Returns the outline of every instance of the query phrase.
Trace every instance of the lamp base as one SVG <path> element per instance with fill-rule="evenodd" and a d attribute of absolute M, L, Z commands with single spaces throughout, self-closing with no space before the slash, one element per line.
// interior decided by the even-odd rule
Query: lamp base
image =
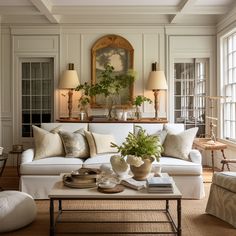
<path fill-rule="evenodd" d="M 159 109 L 159 98 L 158 100 L 159 94 L 159 90 L 153 90 L 154 94 L 154 99 L 156 100 L 154 100 L 155 114 L 155 119 L 159 119 L 158 115 Z"/>

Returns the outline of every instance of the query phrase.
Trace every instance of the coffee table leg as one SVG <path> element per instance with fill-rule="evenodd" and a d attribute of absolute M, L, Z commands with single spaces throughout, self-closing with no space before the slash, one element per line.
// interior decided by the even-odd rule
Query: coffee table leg
<path fill-rule="evenodd" d="M 181 222 L 181 199 L 178 199 L 177 202 L 177 235 L 180 236 L 182 235 Z"/>
<path fill-rule="evenodd" d="M 54 225 L 54 200 L 50 198 L 50 236 L 54 236 L 54 230 L 55 232 Z"/>
<path fill-rule="evenodd" d="M 59 207 L 58 208 L 61 213 L 62 210 L 62 200 L 59 200 Z"/>
<path fill-rule="evenodd" d="M 169 209 L 169 200 L 166 200 L 166 211 L 170 210 Z"/>

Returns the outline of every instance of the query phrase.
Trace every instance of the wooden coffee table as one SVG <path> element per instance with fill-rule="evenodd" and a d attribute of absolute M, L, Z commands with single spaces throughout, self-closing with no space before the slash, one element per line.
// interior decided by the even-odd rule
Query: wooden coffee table
<path fill-rule="evenodd" d="M 77 189 L 66 187 L 61 181 L 56 183 L 52 189 L 49 194 L 50 202 L 50 236 L 56 235 L 56 226 L 59 224 L 68 223 L 68 221 L 63 221 L 62 215 L 69 211 L 72 215 L 74 211 L 78 212 L 91 211 L 93 212 L 100 211 L 108 212 L 106 211 L 111 211 L 115 213 L 114 211 L 124 212 L 125 215 L 129 213 L 126 211 L 131 211 L 137 214 L 140 212 L 161 211 L 166 215 L 167 219 L 166 221 L 137 221 L 140 223 L 154 223 L 161 224 L 165 223 L 170 224 L 171 231 L 170 234 L 175 235 L 181 236 L 181 203 L 182 195 L 174 183 L 174 189 L 173 193 L 166 194 L 148 193 L 146 189 L 143 189 L 139 191 L 127 188 L 123 192 L 112 194 L 107 194 L 98 192 L 96 187 L 87 189 Z M 149 200 L 154 202 L 159 201 L 165 201 L 165 205 L 164 209 L 127 209 L 123 210 L 115 209 L 72 209 L 63 209 L 62 204 L 62 200 L 112 200 L 110 201 L 123 200 L 127 201 L 136 200 L 143 201 Z M 177 208 L 176 209 L 177 213 L 175 217 L 172 216 L 169 210 L 169 201 L 176 201 Z M 154 235 L 159 234 L 167 234 L 167 232 L 161 232 L 135 232 L 131 233 L 135 235 L 140 234 L 150 234 Z M 108 232 L 97 232 L 92 231 L 90 232 L 84 232 L 81 234 L 89 234 L 91 235 L 95 233 L 103 235 L 108 234 Z M 55 214 L 54 203 L 56 201 L 58 201 L 58 213 L 56 217 L 53 215 Z M 108 221 L 92 221 L 92 223 L 114 223 L 114 221 L 109 221 L 109 218 Z M 109 232 L 111 234 L 131 234 L 128 232 L 115 232 Z M 81 222 L 77 219 L 73 219 L 70 223 L 77 223 Z M 129 225 L 130 223 L 138 223 L 134 221 L 128 221 Z M 89 223 L 91 222 L 87 221 L 81 223 Z M 66 233 L 64 232 L 57 232 L 60 233 Z M 122 221 L 121 223 L 126 223 Z M 75 232 L 78 234 L 80 232 Z"/>

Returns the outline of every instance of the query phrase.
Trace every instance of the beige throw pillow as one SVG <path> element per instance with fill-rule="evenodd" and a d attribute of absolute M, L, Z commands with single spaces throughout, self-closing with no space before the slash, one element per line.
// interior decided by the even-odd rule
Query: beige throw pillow
<path fill-rule="evenodd" d="M 97 152 L 96 151 L 96 147 L 94 139 L 92 133 L 88 131 L 84 131 L 86 137 L 89 145 L 90 153 L 90 157 L 92 157 L 96 156 Z"/>
<path fill-rule="evenodd" d="M 189 152 L 191 151 L 193 142 L 194 139 L 198 130 L 198 126 L 194 128 L 188 129 L 178 134 L 175 134 L 167 133 L 163 146 L 164 148 L 164 152 L 163 156 L 169 156 L 181 159 L 188 160 L 189 160 Z"/>
<path fill-rule="evenodd" d="M 89 146 L 86 138 L 83 129 L 80 129 L 80 130 L 73 132 L 74 133 L 64 131 L 60 131 L 59 134 L 61 137 L 64 147 L 66 155 L 66 157 L 70 157 L 87 158 L 90 156 L 89 150 Z"/>
<path fill-rule="evenodd" d="M 90 150 L 90 156 L 92 157 L 97 155 L 98 154 L 104 153 L 117 152 L 116 148 L 113 148 L 109 145 L 111 145 L 111 142 L 116 143 L 116 141 L 113 135 L 105 134 L 100 134 L 87 131 L 85 131 L 85 133 L 87 140 L 89 144 Z"/>
<path fill-rule="evenodd" d="M 40 159 L 48 157 L 57 156 L 63 156 L 65 155 L 63 145 L 61 139 L 59 135 L 56 131 L 57 128 L 54 129 L 49 132 L 49 131 L 43 129 L 33 125 L 32 127 L 33 129 L 34 140 L 35 146 L 35 154 L 34 159 Z"/>

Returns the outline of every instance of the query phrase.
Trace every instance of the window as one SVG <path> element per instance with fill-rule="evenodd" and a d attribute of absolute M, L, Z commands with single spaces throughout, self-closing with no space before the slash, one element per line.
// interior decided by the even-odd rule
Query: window
<path fill-rule="evenodd" d="M 223 72 L 220 79 L 221 81 L 221 95 L 226 98 L 221 100 L 221 117 L 223 120 L 221 130 L 221 138 L 236 142 L 236 32 L 235 32 L 223 38 L 223 61 L 222 59 Z"/>
<path fill-rule="evenodd" d="M 22 88 L 22 137 L 32 137 L 32 124 L 39 126 L 43 122 L 52 122 L 53 102 L 53 60 L 49 58 L 40 58 L 38 59 L 34 59 L 22 60 L 21 64 Z"/>
<path fill-rule="evenodd" d="M 174 65 L 175 75 L 174 73 L 175 89 L 175 123 L 184 123 L 186 129 L 194 127 L 199 127 L 198 136 L 205 136 L 205 118 L 206 112 L 205 101 L 206 93 L 205 95 L 206 87 L 206 82 L 208 79 L 208 59 L 176 59 Z"/>

